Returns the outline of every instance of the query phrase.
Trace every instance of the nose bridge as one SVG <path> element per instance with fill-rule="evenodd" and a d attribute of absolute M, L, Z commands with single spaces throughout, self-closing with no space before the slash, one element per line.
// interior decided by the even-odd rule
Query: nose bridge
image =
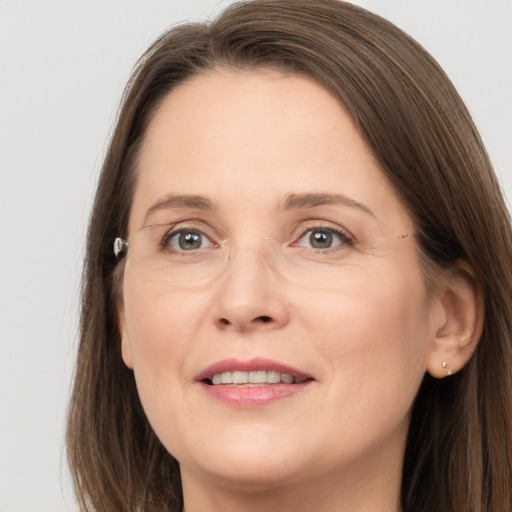
<path fill-rule="evenodd" d="M 219 326 L 227 327 L 240 330 L 254 329 L 258 327 L 273 328 L 283 325 L 287 321 L 288 315 L 284 299 L 278 285 L 277 258 L 275 243 L 270 237 L 261 237 L 258 241 L 249 243 L 231 243 L 226 263 L 226 267 L 218 282 L 213 310 L 214 317 Z"/>
<path fill-rule="evenodd" d="M 271 240 L 261 240 L 261 243 L 241 244 L 232 244 L 227 259 L 222 286 L 224 290 L 223 295 L 235 299 L 240 303 L 245 302 L 255 302 L 257 298 L 271 293 L 273 287 L 272 283 L 276 281 L 277 257 L 273 244 L 267 243 Z"/>
<path fill-rule="evenodd" d="M 276 269 L 278 253 L 276 246 L 276 242 L 272 237 L 266 236 L 261 236 L 251 240 L 238 240 L 229 243 L 229 249 L 226 263 L 228 268 L 232 272 L 237 272 L 242 268 L 247 268 L 252 265 L 255 268 L 261 267 L 260 271 L 267 270 L 271 271 Z"/>

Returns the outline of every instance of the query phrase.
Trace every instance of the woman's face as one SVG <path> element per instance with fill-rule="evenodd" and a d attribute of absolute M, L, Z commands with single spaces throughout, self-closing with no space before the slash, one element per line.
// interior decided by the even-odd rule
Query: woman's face
<path fill-rule="evenodd" d="M 129 222 L 131 243 L 125 266 L 122 303 L 119 307 L 123 359 L 134 372 L 144 410 L 163 445 L 179 460 L 184 481 L 205 478 L 253 486 L 298 482 L 327 475 L 369 474 L 402 459 L 411 405 L 424 374 L 439 315 L 435 299 L 427 295 L 410 218 L 342 106 L 325 89 L 307 79 L 270 72 L 221 70 L 202 75 L 175 89 L 164 100 L 149 125 L 138 165 L 138 178 Z"/>

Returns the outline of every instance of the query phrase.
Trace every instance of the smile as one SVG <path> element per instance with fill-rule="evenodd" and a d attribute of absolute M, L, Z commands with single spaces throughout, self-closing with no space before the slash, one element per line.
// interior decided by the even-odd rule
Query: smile
<path fill-rule="evenodd" d="M 314 384 L 314 377 L 282 363 L 263 358 L 254 358 L 247 361 L 236 359 L 226 359 L 209 366 L 197 375 L 195 380 L 208 395 L 215 400 L 236 408 L 249 408 L 266 405 L 278 400 L 297 396 Z"/>
<path fill-rule="evenodd" d="M 264 370 L 258 370 L 256 371 L 228 371 L 214 374 L 211 379 L 208 379 L 212 385 L 236 385 L 259 386 L 263 385 L 284 383 L 285 384 L 293 384 L 305 382 L 308 377 L 295 377 L 289 374 L 272 370 L 268 371 Z"/>

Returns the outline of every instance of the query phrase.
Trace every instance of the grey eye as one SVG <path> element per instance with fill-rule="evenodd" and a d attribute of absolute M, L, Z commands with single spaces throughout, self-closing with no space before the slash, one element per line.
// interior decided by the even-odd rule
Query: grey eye
<path fill-rule="evenodd" d="M 184 230 L 168 234 L 167 243 L 172 249 L 183 251 L 191 251 L 200 249 L 206 247 L 211 246 L 212 243 L 206 235 L 196 230 Z"/>

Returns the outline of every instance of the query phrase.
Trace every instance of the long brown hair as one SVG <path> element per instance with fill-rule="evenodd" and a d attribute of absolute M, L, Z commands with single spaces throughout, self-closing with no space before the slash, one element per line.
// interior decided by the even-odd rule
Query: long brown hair
<path fill-rule="evenodd" d="M 159 38 L 140 60 L 127 87 L 121 109 L 100 178 L 89 227 L 82 291 L 81 334 L 67 434 L 69 460 L 81 510 L 132 512 L 181 511 L 182 503 L 179 465 L 156 438 L 141 407 L 132 372 L 123 364 L 114 306 L 117 294 L 116 263 L 112 248 L 114 237 L 125 236 L 136 177 L 137 158 L 149 121 L 162 99 L 178 84 L 216 67 L 248 69 L 272 68 L 309 77 L 328 89 L 346 108 L 414 220 L 425 265 L 446 267 L 463 258 L 471 265 L 484 292 L 486 312 L 484 330 L 474 357 L 459 373 L 440 382 L 426 375 L 414 405 L 404 461 L 401 499 L 404 512 L 503 512 L 512 510 L 512 237 L 508 212 L 487 155 L 467 109 L 440 67 L 419 45 L 392 24 L 360 8 L 337 0 L 258 0 L 233 4 L 212 22 L 188 24 L 174 28 Z"/>

